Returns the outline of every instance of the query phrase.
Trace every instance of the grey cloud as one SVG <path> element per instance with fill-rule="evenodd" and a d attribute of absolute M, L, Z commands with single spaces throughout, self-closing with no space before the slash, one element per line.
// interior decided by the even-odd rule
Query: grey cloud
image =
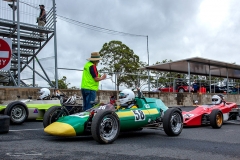
<path fill-rule="evenodd" d="M 149 36 L 149 44 L 150 64 L 166 59 L 177 60 L 189 58 L 198 54 L 202 57 L 240 64 L 240 60 L 237 59 L 240 49 L 238 46 L 240 29 L 240 12 L 239 8 L 240 2 L 236 0 L 229 1 L 230 5 L 228 19 L 220 27 L 212 31 L 201 23 L 198 18 L 199 11 L 202 0 L 183 0 L 179 1 L 173 0 L 112 0 L 94 0 L 90 2 L 81 0 L 77 1 L 70 0 L 68 1 L 56 1 L 57 5 L 57 14 L 82 22 L 100 27 L 128 33 Z M 113 35 L 94 31 L 65 22 L 58 17 L 57 33 L 58 47 L 58 66 L 69 68 L 81 69 L 92 51 L 99 51 L 104 43 L 114 40 L 120 40 L 134 50 L 134 52 L 140 56 L 141 60 L 147 62 L 147 58 L 146 37 L 137 37 Z M 64 71 L 61 70 L 61 75 L 65 75 L 73 86 L 79 86 L 81 80 L 81 76 L 74 76 L 80 72 Z M 47 52 L 53 54 L 53 41 L 46 46 L 45 53 L 41 53 L 41 57 L 48 56 Z M 107 80 L 103 83 L 103 89 L 113 88 L 112 82 Z"/>

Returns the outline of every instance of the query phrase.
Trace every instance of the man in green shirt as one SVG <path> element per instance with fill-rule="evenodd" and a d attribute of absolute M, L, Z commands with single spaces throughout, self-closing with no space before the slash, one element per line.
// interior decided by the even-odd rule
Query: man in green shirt
<path fill-rule="evenodd" d="M 88 60 L 87 58 L 88 62 L 84 65 L 84 68 L 82 78 L 81 90 L 83 99 L 83 107 L 84 111 L 92 107 L 93 106 L 89 103 L 92 101 L 95 101 L 96 97 L 96 91 L 98 90 L 99 86 L 99 81 L 106 79 L 106 74 L 105 74 L 101 76 L 100 75 L 97 70 L 97 66 L 99 62 L 102 58 L 101 58 L 99 53 L 97 52 L 93 52 L 92 54 L 91 52 L 91 56 Z"/>

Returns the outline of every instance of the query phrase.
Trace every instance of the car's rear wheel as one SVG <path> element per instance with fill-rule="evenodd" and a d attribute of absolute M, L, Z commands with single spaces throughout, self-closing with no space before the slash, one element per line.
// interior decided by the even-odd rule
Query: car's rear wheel
<path fill-rule="evenodd" d="M 91 132 L 93 137 L 98 143 L 103 144 L 109 144 L 115 141 L 119 134 L 120 130 L 120 124 L 119 119 L 117 115 L 114 111 L 108 110 L 101 110 L 103 111 L 99 111 L 93 118 L 91 129 Z"/>
<path fill-rule="evenodd" d="M 177 136 L 182 132 L 183 124 L 183 119 L 182 114 L 180 110 L 176 108 L 169 108 L 169 109 L 165 111 L 163 119 L 163 126 L 165 133 L 169 136 Z"/>
<path fill-rule="evenodd" d="M 62 106 L 53 106 L 47 110 L 44 115 L 43 122 L 43 124 L 44 128 L 51 124 L 52 123 L 56 121 L 61 117 L 69 115 L 69 114 L 66 110 L 62 109 Z"/>
<path fill-rule="evenodd" d="M 221 128 L 223 123 L 223 116 L 222 112 L 218 109 L 214 109 L 214 111 L 213 109 L 210 115 L 210 125 L 213 127 L 211 128 L 217 129 Z"/>
<path fill-rule="evenodd" d="M 10 116 L 10 122 L 13 124 L 21 124 L 27 119 L 28 115 L 28 110 L 24 104 L 20 102 L 11 102 L 13 103 L 9 103 L 6 108 L 4 112 L 4 114 Z"/>

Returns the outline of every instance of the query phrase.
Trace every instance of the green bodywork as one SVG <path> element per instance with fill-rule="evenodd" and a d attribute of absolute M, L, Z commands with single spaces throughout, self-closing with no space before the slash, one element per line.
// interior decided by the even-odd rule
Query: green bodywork
<path fill-rule="evenodd" d="M 120 129 L 121 131 L 138 129 L 145 126 L 156 119 L 161 117 L 161 114 L 167 110 L 168 108 L 160 99 L 150 98 L 136 98 L 136 106 L 138 107 L 132 108 L 124 108 L 116 109 L 115 112 L 118 116 L 120 121 Z M 72 132 L 74 128 L 76 136 L 84 134 L 86 122 L 88 121 L 90 113 L 88 112 L 80 112 L 82 113 L 72 114 L 74 115 L 65 116 L 60 118 L 55 122 L 46 127 L 44 131 L 48 133 L 54 135 L 63 136 L 67 135 L 68 136 L 70 135 L 66 132 Z M 73 129 L 67 129 L 64 126 L 67 125 L 72 127 Z M 60 130 L 61 130 L 61 132 L 57 131 L 58 132 L 55 132 L 56 128 Z M 60 125 L 63 124 L 63 126 Z M 65 128 L 66 130 L 64 131 Z"/>

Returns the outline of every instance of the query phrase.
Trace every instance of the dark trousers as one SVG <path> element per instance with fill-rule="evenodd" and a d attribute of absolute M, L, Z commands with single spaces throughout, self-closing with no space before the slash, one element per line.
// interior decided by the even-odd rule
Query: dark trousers
<path fill-rule="evenodd" d="M 81 89 L 83 100 L 83 110 L 86 111 L 86 110 L 92 108 L 90 107 L 94 107 L 90 104 L 91 101 L 95 101 L 96 97 L 96 91 L 92 90 L 85 89 Z"/>

